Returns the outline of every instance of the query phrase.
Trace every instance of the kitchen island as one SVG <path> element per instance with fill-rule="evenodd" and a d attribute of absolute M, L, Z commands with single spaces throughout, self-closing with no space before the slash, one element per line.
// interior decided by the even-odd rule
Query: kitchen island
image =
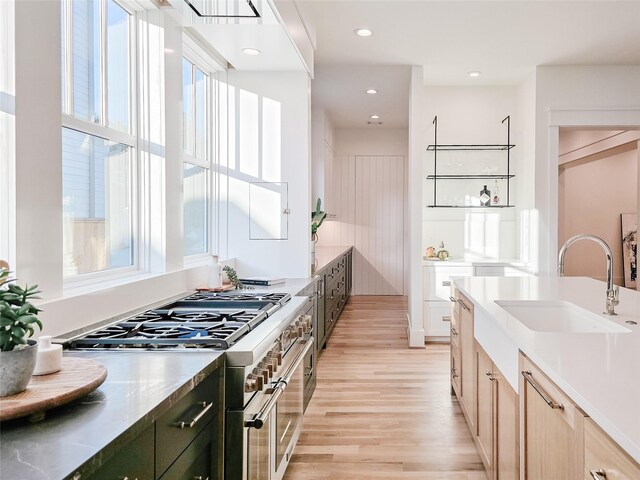
<path fill-rule="evenodd" d="M 97 390 L 82 398 L 47 412 L 43 420 L 32 423 L 26 418 L 7 421 L 1 424 L 0 456 L 2 463 L 0 470 L 2 478 L 13 479 L 46 480 L 69 478 L 77 479 L 88 478 L 105 466 L 122 448 L 146 432 L 175 405 L 206 379 L 216 374 L 215 383 L 221 382 L 224 363 L 224 352 L 210 350 L 183 352 L 71 352 L 65 351 L 65 356 L 93 359 L 103 364 L 109 370 L 106 380 Z M 222 404 L 216 404 L 213 408 L 218 409 Z M 151 456 L 153 460 L 153 446 L 151 446 Z M 222 392 L 219 383 L 217 391 Z"/>
<path fill-rule="evenodd" d="M 473 338 L 521 398 L 523 381 L 520 374 L 519 357 L 521 352 L 536 366 L 635 461 L 640 461 L 640 328 L 640 292 L 622 288 L 616 316 L 604 315 L 606 285 L 602 282 L 587 278 L 529 277 L 500 278 L 495 277 L 454 278 L 454 287 L 473 303 Z M 603 318 L 604 331 L 576 331 L 585 329 L 578 325 L 561 328 L 545 322 L 544 314 L 540 316 L 540 328 L 530 329 L 521 322 L 523 315 L 507 311 L 513 305 L 525 308 L 543 304 L 535 302 L 544 302 L 549 309 L 546 321 L 554 315 L 553 309 L 572 309 L 576 307 L 586 310 L 588 316 Z"/>

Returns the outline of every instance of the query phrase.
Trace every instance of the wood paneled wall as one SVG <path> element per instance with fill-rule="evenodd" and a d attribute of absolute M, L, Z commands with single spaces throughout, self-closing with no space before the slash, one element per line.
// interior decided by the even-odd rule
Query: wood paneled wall
<path fill-rule="evenodd" d="M 405 156 L 334 156 L 331 178 L 326 180 L 325 192 L 332 197 L 330 214 L 336 215 L 323 225 L 319 233 L 320 245 L 354 245 L 354 295 L 405 295 L 405 240 L 404 236 L 406 201 Z"/>

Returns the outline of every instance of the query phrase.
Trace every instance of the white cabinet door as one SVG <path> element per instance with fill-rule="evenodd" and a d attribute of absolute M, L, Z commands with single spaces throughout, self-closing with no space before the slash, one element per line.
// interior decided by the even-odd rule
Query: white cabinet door
<path fill-rule="evenodd" d="M 426 337 L 449 337 L 451 324 L 450 319 L 451 311 L 450 302 L 423 302 L 423 323 Z"/>
<path fill-rule="evenodd" d="M 436 265 L 432 266 L 423 266 L 423 300 L 428 301 L 438 300 L 443 301 L 449 301 L 451 280 L 449 278 L 457 276 L 473 276 L 474 270 L 472 266 L 457 266 Z"/>

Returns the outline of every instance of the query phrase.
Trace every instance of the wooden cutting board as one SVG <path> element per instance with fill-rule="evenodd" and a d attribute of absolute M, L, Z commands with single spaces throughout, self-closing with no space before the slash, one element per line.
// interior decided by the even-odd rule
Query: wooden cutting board
<path fill-rule="evenodd" d="M 224 284 L 223 286 L 219 287 L 212 288 L 206 287 L 200 287 L 195 290 L 199 291 L 222 292 L 233 290 L 234 288 L 233 284 Z"/>
<path fill-rule="evenodd" d="M 100 386 L 107 377 L 107 369 L 100 363 L 90 359 L 67 357 L 62 358 L 62 369 L 58 372 L 52 374 L 37 376 L 33 376 L 26 390 L 10 396 L 0 397 L 0 421 L 7 420 L 37 413 L 62 405 L 88 394 Z"/>

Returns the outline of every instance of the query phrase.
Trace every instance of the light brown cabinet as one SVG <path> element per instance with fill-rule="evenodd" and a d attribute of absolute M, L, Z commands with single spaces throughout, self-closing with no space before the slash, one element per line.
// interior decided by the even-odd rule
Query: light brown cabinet
<path fill-rule="evenodd" d="M 477 415 L 476 444 L 477 448 L 489 478 L 493 478 L 494 435 L 493 422 L 495 415 L 493 399 L 494 395 L 493 368 L 493 363 L 489 357 L 480 346 L 476 344 L 475 352 L 477 369 Z"/>
<path fill-rule="evenodd" d="M 584 480 L 635 480 L 640 479 L 640 465 L 630 457 L 605 433 L 588 417 L 584 424 L 584 446 L 585 450 L 584 463 Z"/>
<path fill-rule="evenodd" d="M 462 410 L 471 432 L 475 432 L 476 414 L 476 397 L 475 390 L 476 386 L 475 375 L 473 320 L 473 303 L 455 288 L 452 288 L 452 294 L 450 298 L 452 302 L 451 313 L 451 373 L 452 387 L 458 398 Z"/>
<path fill-rule="evenodd" d="M 477 429 L 475 438 L 477 449 L 484 464 L 487 477 L 492 480 L 518 480 L 519 472 L 518 463 L 519 459 L 518 442 L 518 398 L 517 394 L 477 341 L 474 346 L 477 375 Z"/>
<path fill-rule="evenodd" d="M 519 365 L 520 375 L 520 441 L 522 445 L 520 465 L 522 480 L 555 479 L 576 479 L 582 477 L 584 456 L 584 413 L 550 380 L 521 352 Z"/>

